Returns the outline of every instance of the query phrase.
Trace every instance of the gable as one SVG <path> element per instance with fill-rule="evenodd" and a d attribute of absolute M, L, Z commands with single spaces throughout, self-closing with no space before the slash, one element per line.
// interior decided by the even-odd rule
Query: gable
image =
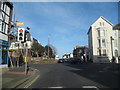
<path fill-rule="evenodd" d="M 95 26 L 94 25 L 101 22 L 101 24 L 104 24 L 102 22 L 104 22 L 112 26 L 113 26 L 113 24 L 103 17 L 101 16 L 102 17 L 98 17 L 100 18 L 96 20 L 91 26 Z"/>

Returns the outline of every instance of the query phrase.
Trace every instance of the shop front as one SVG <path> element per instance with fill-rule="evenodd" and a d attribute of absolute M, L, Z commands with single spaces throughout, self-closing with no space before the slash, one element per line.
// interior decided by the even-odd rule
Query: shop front
<path fill-rule="evenodd" d="M 9 48 L 9 42 L 4 40 L 1 40 L 0 38 L 0 68 L 8 67 L 8 48 L 9 50 L 8 46 Z"/>

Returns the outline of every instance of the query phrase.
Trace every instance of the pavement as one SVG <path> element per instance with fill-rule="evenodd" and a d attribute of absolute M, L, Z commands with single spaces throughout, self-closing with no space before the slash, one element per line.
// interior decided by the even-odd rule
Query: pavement
<path fill-rule="evenodd" d="M 2 89 L 9 88 L 27 88 L 33 83 L 34 83 L 37 78 L 39 78 L 40 74 L 39 70 L 29 67 L 29 68 L 26 76 L 25 71 L 25 66 L 23 65 L 24 66 L 10 68 L 6 68 L 2 69 Z"/>

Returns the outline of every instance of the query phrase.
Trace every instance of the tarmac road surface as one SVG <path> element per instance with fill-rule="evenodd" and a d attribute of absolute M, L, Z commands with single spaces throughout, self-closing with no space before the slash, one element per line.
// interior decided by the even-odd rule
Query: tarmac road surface
<path fill-rule="evenodd" d="M 119 88 L 119 82 L 120 78 L 119 77 L 118 68 L 114 68 L 110 65 L 112 64 L 96 64 L 90 63 L 78 64 L 62 63 L 50 63 L 46 64 L 30 64 L 30 68 L 31 67 L 38 69 L 40 72 L 40 77 L 28 88 L 96 88 L 96 90 L 99 90 L 99 88 Z"/>

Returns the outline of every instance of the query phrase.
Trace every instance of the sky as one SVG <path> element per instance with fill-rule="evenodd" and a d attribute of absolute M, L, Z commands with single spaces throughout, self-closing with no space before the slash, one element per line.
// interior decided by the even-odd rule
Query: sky
<path fill-rule="evenodd" d="M 48 44 L 48 38 L 49 36 L 50 44 L 56 48 L 57 52 L 57 54 L 61 57 L 63 54 L 68 53 L 66 54 L 72 53 L 73 49 L 78 45 L 80 46 L 84 46 L 88 45 L 88 38 L 87 33 L 90 26 L 101 16 L 102 16 L 112 23 L 114 25 L 116 25 L 118 22 L 118 3 L 116 2 L 13 2 L 14 7 L 14 11 L 16 18 L 19 22 L 24 22 L 25 26 L 22 27 L 26 28 L 24 27 L 30 27 L 30 31 L 31 35 L 35 38 L 44 46 Z"/>

